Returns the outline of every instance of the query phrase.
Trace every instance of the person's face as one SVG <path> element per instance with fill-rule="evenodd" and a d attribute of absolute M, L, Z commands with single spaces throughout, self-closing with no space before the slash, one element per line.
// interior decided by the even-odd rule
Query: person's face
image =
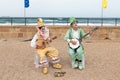
<path fill-rule="evenodd" d="M 41 32 L 45 32 L 45 27 L 43 26 L 41 27 L 39 27 L 39 29 Z"/>
<path fill-rule="evenodd" d="M 79 26 L 77 24 L 79 23 L 75 22 L 72 24 L 73 29 L 74 28 L 77 28 Z"/>

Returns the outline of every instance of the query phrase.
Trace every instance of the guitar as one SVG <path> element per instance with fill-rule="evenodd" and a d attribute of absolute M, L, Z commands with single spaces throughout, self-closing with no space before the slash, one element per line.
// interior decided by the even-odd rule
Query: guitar
<path fill-rule="evenodd" d="M 53 36 L 55 37 L 51 38 L 51 40 L 46 39 L 48 40 L 38 39 L 36 42 L 37 46 L 36 49 L 43 49 L 49 46 L 49 43 L 53 41 L 52 40 L 56 39 L 57 37 L 58 36 Z M 40 45 L 40 46 L 39 47 L 39 45 Z"/>
<path fill-rule="evenodd" d="M 70 41 L 68 44 L 70 48 L 75 49 L 79 47 L 80 47 L 81 42 L 83 41 L 81 40 L 92 32 L 96 31 L 99 27 L 95 27 L 95 28 L 87 33 L 79 39 L 74 38 L 76 39 L 71 39 L 76 42 L 76 44 L 72 44 Z"/>

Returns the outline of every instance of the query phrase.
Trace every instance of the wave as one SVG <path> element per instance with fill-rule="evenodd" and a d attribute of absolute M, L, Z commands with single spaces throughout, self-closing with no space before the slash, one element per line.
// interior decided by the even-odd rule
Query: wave
<path fill-rule="evenodd" d="M 79 22 L 78 25 L 83 26 L 99 26 L 103 25 L 108 26 L 113 26 L 117 25 L 118 27 L 120 24 L 120 18 L 103 18 L 105 19 L 97 18 L 76 18 L 78 21 Z M 31 17 L 27 18 L 23 18 L 19 17 L 21 18 L 17 17 L 19 18 L 13 18 L 15 17 L 11 18 L 12 17 L 5 18 L 1 17 L 3 18 L 0 17 L 0 25 L 37 25 L 37 18 Z M 52 26 L 57 25 L 62 25 L 60 26 L 65 25 L 70 25 L 69 22 L 69 18 L 65 18 L 59 17 L 61 18 L 54 17 L 56 18 L 43 18 L 43 22 L 44 20 L 45 25 L 54 25 Z"/>

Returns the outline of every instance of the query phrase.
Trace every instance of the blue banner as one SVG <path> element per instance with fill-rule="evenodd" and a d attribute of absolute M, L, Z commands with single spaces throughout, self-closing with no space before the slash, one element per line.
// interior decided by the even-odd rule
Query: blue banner
<path fill-rule="evenodd" d="M 29 7 L 29 0 L 24 0 L 24 7 L 27 8 Z"/>

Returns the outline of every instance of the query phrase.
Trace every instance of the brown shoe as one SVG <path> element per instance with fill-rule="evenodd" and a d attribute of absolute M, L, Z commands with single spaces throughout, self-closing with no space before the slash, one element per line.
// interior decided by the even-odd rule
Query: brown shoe
<path fill-rule="evenodd" d="M 61 71 L 59 72 L 55 72 L 54 75 L 56 77 L 60 77 L 65 76 L 63 75 L 67 72 L 63 72 Z"/>

